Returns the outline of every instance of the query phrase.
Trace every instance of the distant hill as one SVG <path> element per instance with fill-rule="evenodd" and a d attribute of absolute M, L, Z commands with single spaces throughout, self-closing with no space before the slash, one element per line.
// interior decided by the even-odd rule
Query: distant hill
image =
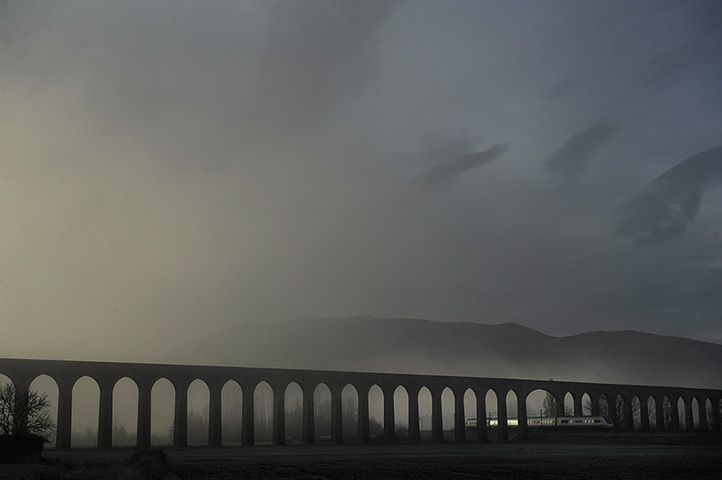
<path fill-rule="evenodd" d="M 169 362 L 220 365 L 436 374 L 567 380 L 722 388 L 722 346 L 694 340 L 629 331 L 593 332 L 567 337 L 553 337 L 514 323 L 491 325 L 471 323 L 445 323 L 416 319 L 357 316 L 342 318 L 300 318 L 283 321 L 238 324 L 168 352 L 159 360 Z"/>

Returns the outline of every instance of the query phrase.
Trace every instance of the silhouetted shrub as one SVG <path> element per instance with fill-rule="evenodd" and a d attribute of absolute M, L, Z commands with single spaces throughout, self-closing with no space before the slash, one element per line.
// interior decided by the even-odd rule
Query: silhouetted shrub
<path fill-rule="evenodd" d="M 17 435 L 0 435 L 0 463 L 11 463 L 32 462 L 41 461 L 41 456 L 42 448 L 46 441 L 43 437 L 28 433 Z"/>

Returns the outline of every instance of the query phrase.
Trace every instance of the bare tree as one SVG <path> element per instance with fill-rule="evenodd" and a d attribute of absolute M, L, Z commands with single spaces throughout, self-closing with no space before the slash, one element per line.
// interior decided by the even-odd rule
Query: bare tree
<path fill-rule="evenodd" d="M 606 399 L 606 402 L 600 402 L 600 410 L 603 415 L 605 413 L 611 416 L 610 404 L 614 404 L 614 411 L 618 424 L 624 424 L 625 418 L 625 401 L 619 397 L 612 400 Z M 630 401 L 631 402 L 632 422 L 634 422 L 634 418 L 639 411 L 641 420 L 641 406 L 639 398 L 634 395 Z M 593 412 L 591 399 L 587 398 L 584 400 L 583 409 L 584 411 Z M 655 404 L 650 404 L 647 411 L 648 417 L 654 418 L 655 412 Z M 602 406 L 602 405 L 606 405 L 606 411 Z"/>
<path fill-rule="evenodd" d="M 30 434 L 36 435 L 46 440 L 50 437 L 55 427 L 49 412 L 50 403 L 47 394 L 23 389 L 17 389 L 14 384 L 9 383 L 0 386 L 0 434 L 15 436 Z"/>

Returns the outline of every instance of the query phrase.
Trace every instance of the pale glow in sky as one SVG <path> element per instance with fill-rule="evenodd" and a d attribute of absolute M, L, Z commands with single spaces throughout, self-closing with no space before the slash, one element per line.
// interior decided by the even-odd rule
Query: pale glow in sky
<path fill-rule="evenodd" d="M 722 131 L 722 8 L 718 1 L 413 1 L 185 2 L 130 0 L 121 2 L 8 0 L 0 3 L 0 299 L 2 356 L 138 360 L 234 323 L 316 315 L 357 315 L 420 317 L 443 321 L 516 322 L 552 334 L 629 329 L 722 342 L 719 313 L 722 309 Z M 506 143 L 509 149 L 495 155 L 462 157 Z"/>

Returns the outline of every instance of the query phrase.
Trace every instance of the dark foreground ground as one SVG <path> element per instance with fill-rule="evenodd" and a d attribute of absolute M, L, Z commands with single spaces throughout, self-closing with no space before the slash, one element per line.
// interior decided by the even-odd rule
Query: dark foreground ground
<path fill-rule="evenodd" d="M 38 465 L 0 465 L 0 479 L 148 479 L 397 479 L 406 478 L 429 479 L 449 478 L 512 479 L 722 479 L 722 437 L 673 435 L 661 436 L 617 435 L 615 444 L 608 436 L 539 436 L 528 443 L 444 444 L 351 445 L 337 446 L 327 445 L 311 446 L 166 449 L 167 465 L 162 465 L 158 456 L 148 455 L 128 461 L 135 451 L 123 449 L 100 451 L 44 452 L 45 462 Z"/>

